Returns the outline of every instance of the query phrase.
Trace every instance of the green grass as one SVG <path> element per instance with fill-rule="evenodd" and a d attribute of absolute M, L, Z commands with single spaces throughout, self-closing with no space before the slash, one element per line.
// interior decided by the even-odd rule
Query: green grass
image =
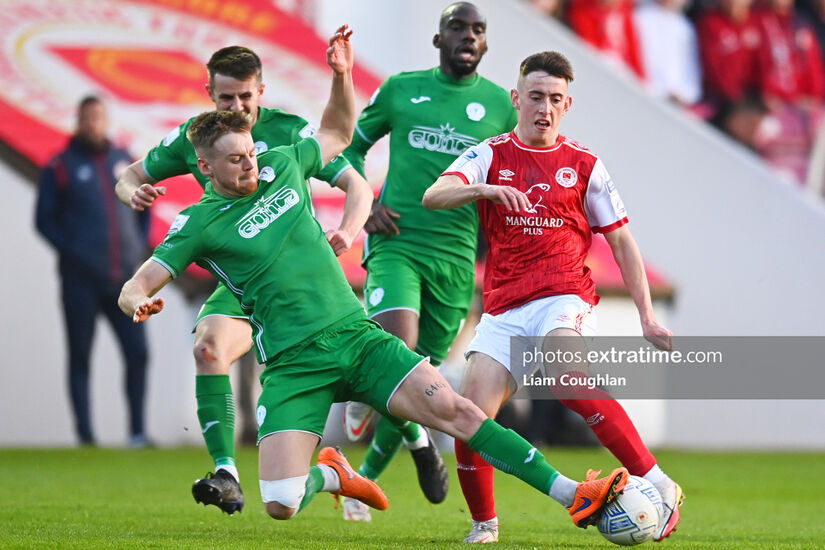
<path fill-rule="evenodd" d="M 392 503 L 386 512 L 374 512 L 371 524 L 349 524 L 341 520 L 330 496 L 321 493 L 301 515 L 289 522 L 278 522 L 265 515 L 258 493 L 256 449 L 240 449 L 239 464 L 247 501 L 243 513 L 229 517 L 215 508 L 196 505 L 189 492 L 191 481 L 209 469 L 208 456 L 199 448 L 130 451 L 112 449 L 0 450 L 0 548 L 162 548 L 325 549 L 348 548 L 466 548 L 460 542 L 469 530 L 469 515 L 454 474 L 455 456 L 444 456 L 453 472 L 448 500 L 437 507 L 426 502 L 419 491 L 409 453 L 402 453 L 380 480 Z M 679 531 L 655 548 L 662 550 L 686 548 L 719 549 L 798 549 L 825 548 L 825 453 L 719 453 L 660 451 L 656 455 L 670 474 L 682 484 L 687 496 Z M 497 474 L 497 510 L 502 524 L 501 539 L 496 548 L 617 548 L 599 536 L 594 527 L 585 531 L 573 528 L 565 509 L 509 475 Z M 547 459 L 568 475 L 582 476 L 587 467 L 613 468 L 615 461 L 602 449 L 545 449 Z M 360 464 L 363 448 L 347 449 L 351 462 Z"/>

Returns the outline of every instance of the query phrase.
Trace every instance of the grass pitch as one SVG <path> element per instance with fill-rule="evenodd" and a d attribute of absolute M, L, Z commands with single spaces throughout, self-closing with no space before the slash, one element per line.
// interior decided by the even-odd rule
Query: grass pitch
<path fill-rule="evenodd" d="M 390 510 L 373 513 L 372 524 L 344 523 L 329 494 L 321 494 L 295 519 L 280 523 L 266 516 L 258 494 L 256 449 L 240 448 L 239 464 L 246 500 L 244 511 L 231 517 L 210 506 L 195 505 L 190 493 L 191 482 L 211 468 L 207 453 L 200 448 L 132 450 L 109 449 L 0 450 L 0 548 L 84 548 L 220 548 L 266 549 L 411 548 L 468 548 L 460 542 L 469 530 L 470 518 L 454 473 L 455 458 L 449 454 L 444 457 L 452 471 L 450 495 L 438 506 L 427 503 L 420 492 L 409 453 L 402 451 L 380 481 L 391 501 Z M 669 474 L 681 483 L 687 496 L 679 530 L 661 544 L 647 543 L 659 550 L 690 548 L 713 549 L 800 549 L 825 548 L 825 453 L 718 453 L 659 451 L 656 455 Z M 573 527 L 565 509 L 513 477 L 496 472 L 497 511 L 502 524 L 499 548 L 617 548 L 603 539 L 593 526 L 585 531 Z M 568 475 L 582 477 L 587 467 L 612 468 L 617 463 L 604 449 L 543 449 L 549 461 Z M 359 465 L 365 449 L 357 447 L 345 449 L 353 465 Z"/>

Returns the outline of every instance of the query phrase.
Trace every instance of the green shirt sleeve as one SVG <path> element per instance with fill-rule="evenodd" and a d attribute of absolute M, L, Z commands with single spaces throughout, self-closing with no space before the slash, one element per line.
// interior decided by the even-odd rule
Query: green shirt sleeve
<path fill-rule="evenodd" d="M 364 167 L 366 153 L 371 146 L 382 137 L 391 131 L 391 101 L 392 77 L 386 81 L 376 90 L 357 121 L 351 145 L 345 150 L 343 154 L 349 162 L 362 176 L 366 177 Z"/>
<path fill-rule="evenodd" d="M 201 231 L 196 222 L 192 218 L 192 208 L 187 208 L 176 217 L 162 242 L 155 249 L 151 259 L 166 268 L 174 278 L 178 277 L 190 264 L 198 258 Z"/>
<path fill-rule="evenodd" d="M 342 155 L 338 155 L 323 167 L 314 177 L 320 180 L 327 182 L 330 186 L 334 186 L 340 176 L 351 167 L 349 161 Z M 293 130 L 291 143 L 296 143 L 301 140 L 314 135 L 316 128 L 302 118 L 294 115 L 298 122 Z"/>
<path fill-rule="evenodd" d="M 292 145 L 277 147 L 272 151 L 284 155 L 288 157 L 297 164 L 303 179 L 316 176 L 322 167 L 322 155 L 320 143 L 313 135 Z M 264 157 L 263 161 L 266 165 L 267 160 Z"/>
<path fill-rule="evenodd" d="M 169 132 L 158 145 L 151 149 L 144 159 L 143 167 L 148 176 L 155 181 L 159 181 L 176 176 L 190 173 L 190 167 L 187 162 L 187 155 L 194 154 L 193 148 L 186 136 L 186 130 L 188 126 L 188 121 Z"/>

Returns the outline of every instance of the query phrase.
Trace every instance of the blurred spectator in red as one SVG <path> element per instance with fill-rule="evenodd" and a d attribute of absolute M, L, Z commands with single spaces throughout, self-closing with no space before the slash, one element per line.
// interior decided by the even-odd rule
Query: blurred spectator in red
<path fill-rule="evenodd" d="M 573 30 L 584 40 L 597 48 L 609 58 L 617 61 L 619 65 L 627 67 L 642 80 L 645 76 L 639 43 L 633 16 L 633 0 L 571 0 L 568 8 L 567 19 Z"/>
<path fill-rule="evenodd" d="M 704 86 L 704 99 L 709 107 L 709 116 L 714 116 L 731 109 L 731 105 L 744 101 L 748 96 L 756 92 L 758 85 L 758 54 L 760 43 L 760 34 L 758 22 L 751 10 L 753 0 L 719 0 L 718 6 L 699 15 L 697 22 L 697 26 Z"/>
<path fill-rule="evenodd" d="M 825 0 L 802 0 L 798 5 L 801 14 L 810 25 L 817 39 L 819 46 L 821 55 L 825 58 Z"/>
<path fill-rule="evenodd" d="M 561 19 L 563 15 L 563 0 L 529 0 L 529 3 L 540 12 L 550 17 Z"/>
<path fill-rule="evenodd" d="M 789 103 L 810 102 L 820 104 L 825 96 L 825 70 L 816 37 L 811 27 L 797 13 L 793 5 L 793 0 L 765 0 L 760 9 L 755 12 L 761 34 L 760 38 L 759 57 L 760 91 L 770 107 L 778 101 Z"/>
<path fill-rule="evenodd" d="M 638 32 L 644 66 L 648 87 L 655 96 L 673 101 L 681 105 L 689 106 L 697 102 L 701 95 L 701 74 L 697 38 L 692 24 L 683 12 L 689 0 L 654 0 L 642 3 L 635 11 L 635 21 Z"/>
<path fill-rule="evenodd" d="M 766 121 L 768 131 L 762 131 L 770 140 L 762 155 L 774 168 L 790 178 L 800 182 L 805 180 L 809 156 L 822 118 L 822 108 L 825 95 L 825 69 L 817 40 L 812 28 L 794 9 L 793 0 L 765 0 L 755 13 L 760 31 L 760 43 L 758 59 L 759 71 L 759 92 L 770 110 L 771 119 Z"/>

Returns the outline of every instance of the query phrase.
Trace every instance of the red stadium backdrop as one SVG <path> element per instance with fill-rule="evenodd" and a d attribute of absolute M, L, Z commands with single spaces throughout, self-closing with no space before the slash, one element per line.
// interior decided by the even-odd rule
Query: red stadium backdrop
<path fill-rule="evenodd" d="M 255 50 L 262 58 L 266 85 L 263 105 L 282 108 L 317 122 L 329 92 L 329 70 L 325 61 L 326 41 L 298 18 L 278 10 L 267 0 L 26 0 L 0 0 L 0 35 L 3 41 L 0 51 L 0 139 L 19 154 L 41 166 L 63 146 L 73 129 L 77 101 L 91 92 L 104 98 L 109 106 L 113 139 L 140 157 L 183 120 L 212 107 L 204 88 L 206 77 L 204 64 L 214 50 L 230 44 L 243 44 Z M 153 206 L 152 240 L 159 243 L 178 211 L 197 200 L 202 192 L 190 175 L 165 182 L 170 192 Z M 622 287 L 621 278 L 604 239 L 596 238 L 588 261 L 601 291 Z M 314 185 L 314 200 L 319 221 L 325 229 L 338 225 L 344 200 L 342 193 L 325 185 Z M 362 240 L 340 260 L 351 283 L 358 288 L 363 284 L 365 273 L 359 264 Z M 382 79 L 357 65 L 354 75 L 359 105 L 363 105 Z M 386 145 L 372 155 L 372 165 L 386 165 Z M 668 288 L 661 277 L 649 269 L 652 286 L 660 291 Z"/>

